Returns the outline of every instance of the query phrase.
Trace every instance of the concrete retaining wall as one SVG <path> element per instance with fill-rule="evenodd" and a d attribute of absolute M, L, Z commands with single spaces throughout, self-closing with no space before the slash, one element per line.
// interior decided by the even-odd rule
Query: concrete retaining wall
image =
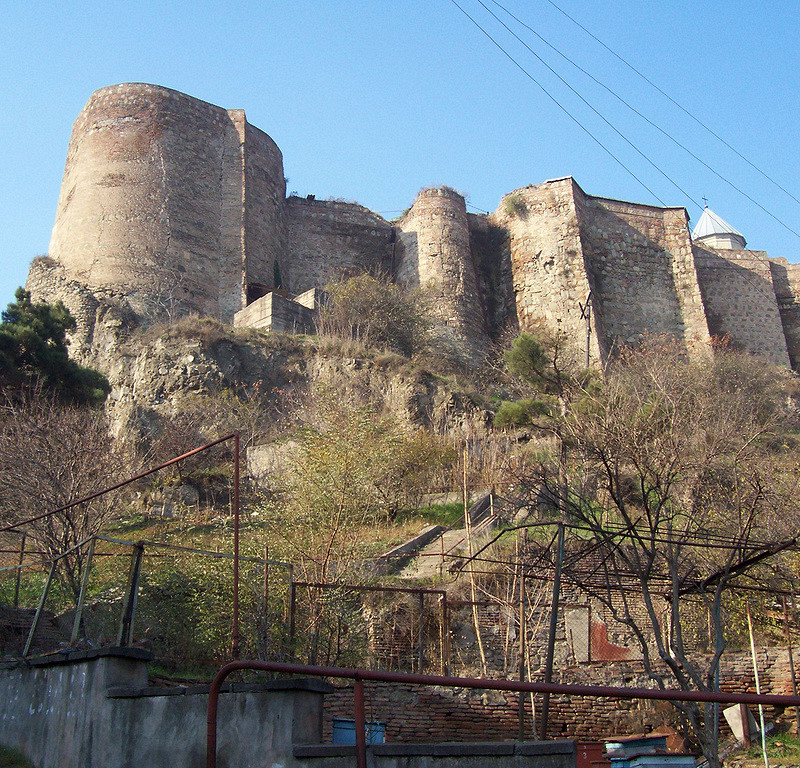
<path fill-rule="evenodd" d="M 151 768 L 198 768 L 205 765 L 206 714 L 208 686 L 165 688 L 146 687 L 148 653 L 134 649 L 107 649 L 103 651 L 82 652 L 0 668 L 0 742 L 23 752 L 39 768 L 129 768 L 136 765 Z M 323 693 L 331 687 L 318 680 L 284 680 L 258 684 L 231 684 L 224 689 L 219 701 L 218 764 L 221 768 L 269 768 L 274 765 L 291 768 L 305 764 L 293 758 L 293 745 L 320 742 Z"/>

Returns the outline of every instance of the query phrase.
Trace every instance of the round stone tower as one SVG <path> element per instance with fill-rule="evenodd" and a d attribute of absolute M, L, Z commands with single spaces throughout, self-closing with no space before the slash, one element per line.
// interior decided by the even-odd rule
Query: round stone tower
<path fill-rule="evenodd" d="M 124 295 L 137 314 L 157 314 L 159 305 L 171 304 L 172 309 L 195 312 L 228 320 L 245 302 L 248 287 L 271 288 L 275 262 L 285 246 L 283 215 L 285 188 L 281 152 L 270 138 L 247 123 L 242 110 L 229 111 L 167 88 L 144 84 L 122 84 L 95 91 L 74 124 L 48 256 L 62 266 L 69 278 L 89 287 Z"/>
<path fill-rule="evenodd" d="M 422 190 L 412 206 L 397 225 L 400 231 L 398 253 L 395 265 L 395 280 L 402 286 L 428 288 L 433 295 L 435 313 L 446 325 L 455 339 L 465 343 L 470 351 L 475 352 L 484 349 L 488 339 L 470 241 L 470 233 L 464 197 L 448 187 L 435 187 Z"/>

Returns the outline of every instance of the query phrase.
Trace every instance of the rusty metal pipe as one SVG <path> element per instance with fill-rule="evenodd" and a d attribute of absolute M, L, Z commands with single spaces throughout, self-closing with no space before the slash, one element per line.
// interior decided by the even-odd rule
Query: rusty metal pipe
<path fill-rule="evenodd" d="M 367 680 L 405 684 L 440 686 L 476 689 L 558 694 L 629 699 L 640 699 L 762 705 L 781 707 L 800 706 L 800 696 L 792 696 L 768 694 L 737 694 L 724 692 L 669 690 L 529 682 L 401 673 L 269 662 L 241 660 L 230 662 L 218 671 L 211 684 L 207 713 L 207 757 L 206 768 L 216 768 L 217 720 L 219 695 L 223 682 L 232 672 L 245 669 L 299 675 L 342 678 L 363 681 Z"/>
<path fill-rule="evenodd" d="M 354 680 L 354 718 L 356 746 L 357 768 L 367 768 L 366 755 L 366 726 L 364 689 L 363 680 L 358 678 Z"/>
<path fill-rule="evenodd" d="M 233 501 L 234 511 L 234 542 L 233 565 L 233 580 L 232 653 L 234 660 L 239 658 L 240 639 L 239 618 L 239 539 L 240 515 L 239 500 L 240 472 L 240 433 L 234 432 L 234 497 Z"/>
<path fill-rule="evenodd" d="M 125 486 L 190 457 L 236 437 L 238 433 L 232 433 L 228 435 L 211 442 L 172 459 L 156 467 L 140 473 L 135 476 L 57 508 L 25 520 L 0 528 L 0 533 L 9 531 L 69 509 L 80 504 L 86 503 L 105 494 Z"/>

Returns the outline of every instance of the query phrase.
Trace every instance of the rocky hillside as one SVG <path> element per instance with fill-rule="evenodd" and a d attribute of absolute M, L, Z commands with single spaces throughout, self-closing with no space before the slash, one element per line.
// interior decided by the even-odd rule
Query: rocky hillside
<path fill-rule="evenodd" d="M 32 266 L 27 288 L 50 301 L 61 299 L 78 322 L 71 339 L 71 353 L 80 363 L 96 368 L 108 376 L 112 389 L 106 405 L 115 433 L 129 429 L 141 431 L 165 418 L 175 417 L 191 401 L 227 393 L 258 392 L 275 401 L 325 386 L 386 410 L 407 421 L 443 434 L 468 424 L 488 424 L 491 416 L 472 396 L 461 391 L 450 378 L 432 373 L 427 367 L 398 355 L 367 350 L 355 343 L 233 328 L 210 318 L 183 317 L 172 322 L 161 306 L 161 320 L 143 326 L 139 306 L 134 313 L 129 297 L 87 288 L 66 278 L 60 266 L 46 257 L 39 257 Z"/>

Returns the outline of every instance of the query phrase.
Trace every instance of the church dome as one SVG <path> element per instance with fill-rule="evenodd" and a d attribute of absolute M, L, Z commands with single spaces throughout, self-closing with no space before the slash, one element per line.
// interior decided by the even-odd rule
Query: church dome
<path fill-rule="evenodd" d="M 692 240 L 697 243 L 709 246 L 713 248 L 730 249 L 746 249 L 746 241 L 743 235 L 706 206 L 692 233 Z"/>

